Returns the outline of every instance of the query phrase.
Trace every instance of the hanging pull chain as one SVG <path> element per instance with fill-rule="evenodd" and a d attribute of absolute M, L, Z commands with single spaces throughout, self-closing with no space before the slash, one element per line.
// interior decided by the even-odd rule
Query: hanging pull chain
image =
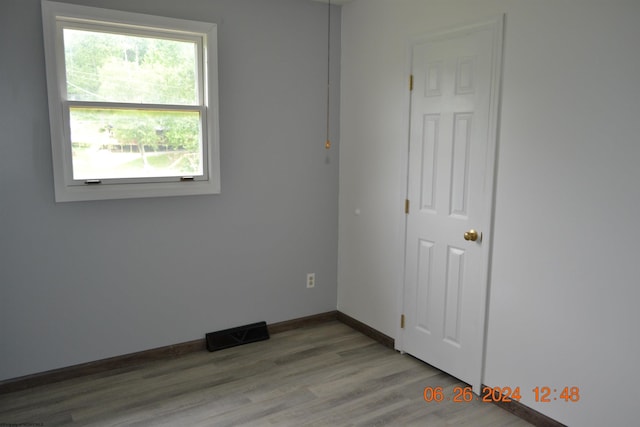
<path fill-rule="evenodd" d="M 331 0 L 328 0 L 328 16 L 327 23 L 328 21 L 327 34 L 327 50 L 328 54 L 327 61 L 327 94 L 326 117 L 326 138 L 325 147 L 328 151 L 331 147 L 330 134 L 330 82 L 331 60 Z"/>

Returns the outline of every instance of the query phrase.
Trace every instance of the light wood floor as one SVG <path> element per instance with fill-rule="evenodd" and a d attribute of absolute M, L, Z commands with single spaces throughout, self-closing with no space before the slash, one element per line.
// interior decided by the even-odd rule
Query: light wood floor
<path fill-rule="evenodd" d="M 211 353 L 199 352 L 171 360 L 151 363 L 65 381 L 0 396 L 0 424 L 18 424 L 52 426 L 229 426 L 243 425 L 264 426 L 446 426 L 529 426 L 527 422 L 490 403 L 426 403 L 423 398 L 424 387 L 443 387 L 445 396 L 452 396 L 453 387 L 463 385 L 455 379 L 411 357 L 391 350 L 335 320 L 321 325 L 275 334 L 269 340 Z"/>

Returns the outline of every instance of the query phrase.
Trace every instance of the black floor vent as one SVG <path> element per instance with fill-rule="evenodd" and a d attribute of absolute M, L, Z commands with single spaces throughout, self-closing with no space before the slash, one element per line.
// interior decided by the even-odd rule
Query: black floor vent
<path fill-rule="evenodd" d="M 269 334 L 266 323 L 264 321 L 247 325 L 209 333 L 206 334 L 206 344 L 207 350 L 211 352 L 248 343 L 265 340 L 269 339 Z"/>

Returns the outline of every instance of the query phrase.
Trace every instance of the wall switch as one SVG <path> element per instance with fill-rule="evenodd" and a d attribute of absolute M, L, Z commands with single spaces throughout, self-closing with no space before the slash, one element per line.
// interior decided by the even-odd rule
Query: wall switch
<path fill-rule="evenodd" d="M 315 286 L 315 273 L 308 273 L 307 276 L 306 287 L 309 288 L 314 288 Z"/>

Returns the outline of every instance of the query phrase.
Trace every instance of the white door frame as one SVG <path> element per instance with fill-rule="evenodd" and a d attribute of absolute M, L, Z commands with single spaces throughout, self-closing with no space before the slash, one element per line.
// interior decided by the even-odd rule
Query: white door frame
<path fill-rule="evenodd" d="M 483 300 L 478 302 L 481 306 L 483 311 L 482 322 L 479 329 L 483 331 L 482 344 L 482 356 L 481 371 L 472 385 L 475 393 L 479 394 L 484 373 L 486 352 L 487 325 L 491 272 L 491 265 L 493 249 L 493 231 L 496 181 L 501 99 L 504 38 L 504 27 L 505 15 L 501 14 L 485 20 L 469 24 L 452 27 L 411 38 L 407 44 L 405 64 L 406 70 L 405 76 L 410 76 L 412 72 L 412 58 L 413 46 L 424 42 L 448 38 L 456 34 L 467 32 L 472 32 L 485 28 L 490 28 L 494 31 L 492 66 L 494 72 L 492 76 L 489 107 L 488 152 L 486 163 L 487 171 L 491 171 L 485 178 L 486 197 L 483 206 L 483 222 L 478 226 L 480 230 L 490 230 L 483 237 L 483 246 L 486 246 L 486 259 L 483 263 L 482 279 L 485 284 L 486 289 L 483 295 Z M 407 215 L 404 219 L 404 247 L 402 283 L 397 287 L 397 316 L 395 349 L 404 353 L 404 330 L 401 326 L 400 318 L 404 311 L 405 301 L 406 259 Z M 404 151 L 403 167 L 406 180 L 403 192 L 405 198 L 408 193 L 409 175 L 409 155 L 410 133 L 411 103 L 411 93 L 407 89 L 405 96 L 404 120 L 407 131 L 407 145 Z"/>

